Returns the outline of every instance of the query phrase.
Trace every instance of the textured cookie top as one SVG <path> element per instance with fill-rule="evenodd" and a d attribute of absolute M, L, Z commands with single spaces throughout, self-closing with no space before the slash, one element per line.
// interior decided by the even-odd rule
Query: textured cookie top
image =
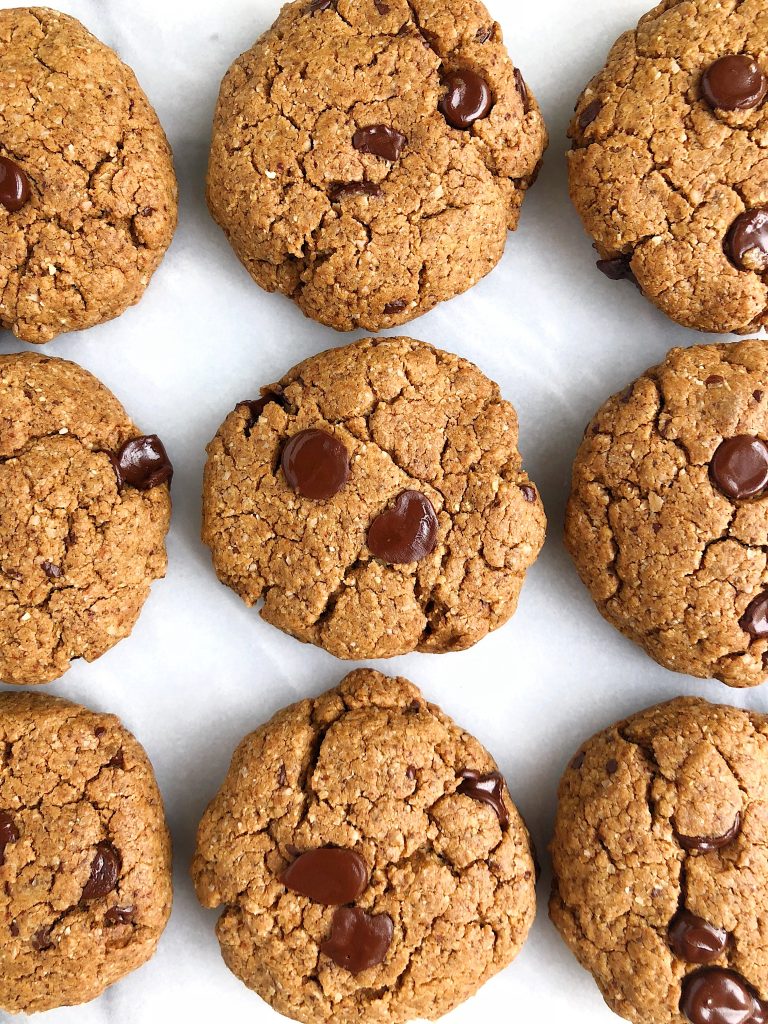
<path fill-rule="evenodd" d="M 650 370 L 599 410 L 587 431 L 573 467 L 573 487 L 566 515 L 566 542 L 580 574 L 604 616 L 667 668 L 704 677 L 714 676 L 735 687 L 762 683 L 768 669 L 768 498 L 768 343 L 755 340 L 732 345 L 714 345 L 672 350 L 661 365 Z"/>
<path fill-rule="evenodd" d="M 336 690 L 289 707 L 244 740 L 236 752 L 227 779 L 201 821 L 192 872 L 199 899 L 208 908 L 226 904 L 217 932 L 228 967 L 280 1012 L 301 1021 L 377 1021 L 393 1024 L 417 1017 L 437 1018 L 465 999 L 518 953 L 535 915 L 534 868 L 529 837 L 489 754 L 406 681 L 363 670 L 349 674 Z M 327 872 L 306 869 L 308 852 L 340 847 L 349 868 L 361 859 L 360 871 L 332 871 L 347 891 L 332 897 Z M 346 897 L 358 921 L 350 939 L 367 951 L 374 945 L 366 929 L 376 928 L 386 935 L 363 970 L 353 974 L 355 947 L 342 929 L 351 911 L 331 904 Z M 483 792 L 462 776 L 467 772 L 489 778 L 494 793 Z"/>
<path fill-rule="evenodd" d="M 248 270 L 262 287 L 292 296 L 307 315 L 343 331 L 359 327 L 372 331 L 403 323 L 472 286 L 495 266 L 504 248 L 507 228 L 515 228 L 524 193 L 534 178 L 547 138 L 539 110 L 506 52 L 499 27 L 480 2 L 435 0 L 298 0 L 285 6 L 274 26 L 232 66 L 223 82 L 215 119 L 208 179 L 208 205 Z"/>
<path fill-rule="evenodd" d="M 667 0 L 641 19 L 636 30 L 623 34 L 612 49 L 605 67 L 590 83 L 579 100 L 570 131 L 575 147 L 569 158 L 571 196 L 612 277 L 633 275 L 648 298 L 674 319 L 687 326 L 709 331 L 745 333 L 768 323 L 768 215 L 768 180 L 765 150 L 768 133 L 768 107 L 764 102 L 768 85 L 768 16 L 763 0 Z"/>
<path fill-rule="evenodd" d="M 62 332 L 85 328 L 116 316 L 140 297 L 171 240 L 176 221 L 176 185 L 168 143 L 156 116 L 129 67 L 73 18 L 42 7 L 0 10 L 0 251 L 0 324 L 28 342 L 47 342 Z"/>
<path fill-rule="evenodd" d="M 230 414 L 210 446 L 204 486 L 203 539 L 211 547 L 216 573 L 250 605 L 264 599 L 263 618 L 302 640 L 315 643 L 341 658 L 388 657 L 415 649 L 437 652 L 466 648 L 506 621 L 514 611 L 525 574 L 544 543 L 545 518 L 540 498 L 523 470 L 517 447 L 517 418 L 512 406 L 500 398 L 498 387 L 467 361 L 408 338 L 363 341 L 307 359 L 269 389 L 260 403 L 241 404 Z M 308 473 L 314 458 L 310 436 L 305 464 L 299 449 L 309 431 L 314 431 L 322 452 L 324 475 L 319 492 L 296 478 L 296 467 Z"/>
<path fill-rule="evenodd" d="M 96 713 L 53 697 L 5 692 L 0 694 L 0 1008 L 11 1013 L 36 1011 L 87 1001 L 150 957 L 168 918 L 171 903 L 170 846 L 160 795 L 145 752 L 114 716 Z"/>
<path fill-rule="evenodd" d="M 140 433 L 114 396 L 91 375 L 73 363 L 29 354 L 0 356 L 0 680 L 10 683 L 44 683 L 63 675 L 73 658 L 95 659 L 130 632 L 154 579 L 164 575 L 166 564 L 164 540 L 170 518 L 170 499 L 167 486 L 138 489 L 152 482 L 131 471 L 126 462 L 133 452 L 138 470 L 144 461 L 148 474 L 163 464 L 134 444 Z"/>
<path fill-rule="evenodd" d="M 716 1024 L 727 1021 L 755 1024 L 763 1020 L 755 997 L 768 998 L 768 942 L 765 931 L 768 854 L 768 726 L 766 717 L 697 699 L 679 699 L 641 713 L 598 734 L 581 749 L 562 777 L 553 845 L 554 879 L 550 910 L 554 922 L 581 963 L 593 973 L 610 1008 L 638 1024 Z M 744 1015 L 727 1016 L 722 1007 L 744 1005 Z M 709 1016 L 703 1013 L 710 996 Z"/>

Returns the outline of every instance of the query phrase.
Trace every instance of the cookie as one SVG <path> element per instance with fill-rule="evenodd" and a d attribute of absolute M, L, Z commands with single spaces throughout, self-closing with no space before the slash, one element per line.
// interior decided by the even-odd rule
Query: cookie
<path fill-rule="evenodd" d="M 206 908 L 224 907 L 216 930 L 228 968 L 282 1014 L 307 1023 L 372 1021 L 395 1024 L 414 1018 L 436 1019 L 463 1001 L 517 956 L 535 915 L 535 868 L 530 838 L 491 756 L 408 682 L 363 669 L 349 674 L 335 690 L 286 708 L 240 743 L 223 786 L 200 822 L 192 873 L 198 897 Z"/>
<path fill-rule="evenodd" d="M 0 356 L 0 681 L 25 685 L 49 682 L 61 676 L 76 657 L 93 661 L 130 633 L 154 580 L 164 575 L 167 561 L 164 545 L 171 509 L 168 484 L 173 470 L 161 441 L 154 435 L 142 435 L 117 400 L 98 380 L 75 364 L 30 353 Z"/>
<path fill-rule="evenodd" d="M 639 1024 L 761 1024 L 768 1012 L 768 941 L 765 930 L 768 839 L 765 794 L 768 783 L 768 717 L 698 699 L 678 699 L 640 713 L 597 734 L 579 750 L 562 777 L 552 848 L 554 874 L 550 907 L 552 920 L 582 965 L 593 974 L 608 1005 L 619 1015 Z"/>
<path fill-rule="evenodd" d="M 510 62 L 499 26 L 477 0 L 297 0 L 284 6 L 274 26 L 232 65 L 223 82 L 215 116 L 207 186 L 208 206 L 249 273 L 262 288 L 292 297 L 307 316 L 345 332 L 359 327 L 371 331 L 403 324 L 473 286 L 496 266 L 503 252 L 508 229 L 516 228 L 524 194 L 535 178 L 547 139 L 540 111 L 519 70 Z"/>
<path fill-rule="evenodd" d="M 768 342 L 752 341 L 671 350 L 665 360 L 608 401 L 594 417 L 574 462 L 572 490 L 566 513 L 566 544 L 582 577 L 603 616 L 668 669 L 701 677 L 715 677 L 734 687 L 760 684 L 768 673 Z"/>
<path fill-rule="evenodd" d="M 665 0 L 615 43 L 604 67 L 582 93 L 569 129 L 574 149 L 569 155 L 570 194 L 599 255 L 598 266 L 611 280 L 633 279 L 648 299 L 679 324 L 704 331 L 748 333 L 768 324 L 768 187 L 764 140 L 768 125 L 768 27 L 763 0 Z"/>
<path fill-rule="evenodd" d="M 0 9 L 0 239 L 0 324 L 28 343 L 45 343 L 63 332 L 79 330 L 113 319 L 140 298 L 172 239 L 177 217 L 177 188 L 169 146 L 155 113 L 131 71 L 112 50 L 94 37 L 76 19 L 47 8 Z"/>
<path fill-rule="evenodd" d="M 366 340 L 312 357 L 289 372 L 280 382 L 263 389 L 261 399 L 239 403 L 208 448 L 203 501 L 203 541 L 211 548 L 216 574 L 251 606 L 263 600 L 262 618 L 288 633 L 346 659 L 390 657 L 412 651 L 443 652 L 468 648 L 513 614 L 526 571 L 533 564 L 544 540 L 545 517 L 540 498 L 523 469 L 517 447 L 517 417 L 512 406 L 500 398 L 498 387 L 467 361 L 408 338 Z"/>
<path fill-rule="evenodd" d="M 160 793 L 144 750 L 116 718 L 52 697 L 7 691 L 0 694 L 0 1009 L 9 1013 L 30 1012 L 86 1002 L 152 957 L 171 908 L 171 852 Z"/>

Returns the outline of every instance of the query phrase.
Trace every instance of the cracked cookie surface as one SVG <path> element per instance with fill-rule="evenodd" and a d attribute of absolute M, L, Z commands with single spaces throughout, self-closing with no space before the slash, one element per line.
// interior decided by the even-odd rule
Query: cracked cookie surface
<path fill-rule="evenodd" d="M 365 340 L 309 358 L 268 389 L 255 412 L 253 404 L 240 404 L 228 417 L 208 449 L 203 502 L 203 541 L 211 548 L 217 576 L 251 605 L 263 599 L 262 616 L 270 623 L 341 658 L 389 657 L 415 650 L 441 652 L 468 648 L 513 614 L 525 575 L 543 544 L 546 520 L 540 498 L 523 469 L 517 446 L 517 419 L 513 406 L 501 399 L 498 387 L 469 362 L 409 338 Z M 283 466 L 288 441 L 304 431 L 320 429 L 348 454 L 349 477 L 337 493 L 323 501 L 303 497 L 288 485 Z M 402 495 L 415 492 L 431 511 L 432 549 L 426 542 L 411 562 L 388 562 L 371 531 L 372 523 L 397 514 Z"/>
<path fill-rule="evenodd" d="M 529 835 L 499 776 L 501 807 L 496 809 L 459 791 L 466 768 L 490 775 L 497 769 L 488 752 L 404 680 L 361 669 L 348 675 L 338 688 L 285 709 L 239 744 L 223 786 L 202 818 L 192 872 L 198 897 L 206 907 L 226 906 L 216 929 L 224 958 L 231 970 L 281 1013 L 300 1021 L 376 1021 L 394 1024 L 418 1017 L 435 1019 L 459 1004 L 517 955 L 535 915 L 535 871 Z M 307 852 L 329 847 L 353 851 L 364 861 L 365 883 L 354 910 L 392 921 L 391 940 L 379 963 L 354 976 L 324 951 L 338 910 L 289 889 L 282 879 L 288 866 Z"/>
<path fill-rule="evenodd" d="M 96 712 L 50 696 L 5 692 L 0 694 L 0 992 L 0 1008 L 10 1013 L 33 1012 L 88 1001 L 151 957 L 168 918 L 171 904 L 171 853 L 161 797 L 146 753 L 115 716 Z"/>
<path fill-rule="evenodd" d="M 768 848 L 768 719 L 762 715 L 691 698 L 679 699 L 642 712 L 599 733 L 582 747 L 562 776 L 552 849 L 554 872 L 550 911 L 553 921 L 577 958 L 594 976 L 610 1009 L 637 1024 L 700 1024 L 730 1020 L 753 1024 L 765 1018 L 759 1012 L 728 1015 L 723 1006 L 723 970 L 745 996 L 745 1002 L 768 999 L 768 945 L 764 929 Z M 708 1017 L 690 998 L 691 982 L 713 981 Z"/>
<path fill-rule="evenodd" d="M 177 189 L 169 146 L 159 122 L 130 68 L 72 17 L 43 7 L 0 10 L 0 156 L 14 161 L 28 179 L 30 196 L 20 209 L 11 211 L 0 204 L 0 324 L 27 342 L 44 343 L 61 333 L 86 328 L 116 317 L 139 300 L 171 240 L 177 217 Z"/>
<path fill-rule="evenodd" d="M 494 267 L 503 253 L 507 231 L 516 227 L 524 194 L 535 177 L 546 143 L 546 131 L 536 102 L 507 54 L 500 29 L 480 2 L 435 0 L 336 0 L 326 3 L 298 0 L 285 6 L 274 26 L 233 64 L 223 82 L 215 118 L 207 187 L 209 208 L 252 277 L 263 288 L 293 297 L 306 315 L 342 331 L 358 328 L 373 331 L 402 324 L 471 287 Z M 469 71 L 470 83 L 452 77 Z"/>
<path fill-rule="evenodd" d="M 646 296 L 666 314 L 683 325 L 705 331 L 747 333 L 768 324 L 768 232 L 753 234 L 743 264 L 737 261 L 728 235 L 739 216 L 768 207 L 768 163 L 765 152 L 768 135 L 768 107 L 762 87 L 749 91 L 750 76 L 720 82 L 714 95 L 707 78 L 714 63 L 725 57 L 753 58 L 752 83 L 768 74 L 768 18 L 763 0 L 667 0 L 641 18 L 637 28 L 622 35 L 611 50 L 605 68 L 591 81 L 578 101 L 570 132 L 575 147 L 569 155 L 570 195 L 610 277 L 633 276 Z M 742 108 L 726 109 L 741 101 Z"/>
<path fill-rule="evenodd" d="M 130 633 L 154 580 L 164 575 L 166 567 L 164 540 L 170 517 L 170 496 L 166 485 L 144 490 L 120 485 L 112 457 L 140 433 L 114 396 L 89 373 L 72 363 L 28 353 L 0 357 L 0 680 L 8 683 L 31 684 L 48 682 L 62 675 L 75 657 L 93 661 Z"/>
<path fill-rule="evenodd" d="M 574 463 L 572 490 L 566 513 L 566 543 L 581 577 L 604 617 L 667 668 L 701 677 L 715 677 L 734 687 L 761 684 L 768 670 L 768 624 L 759 619 L 762 598 L 768 591 L 768 500 L 763 486 L 743 498 L 728 485 L 720 460 L 734 439 L 751 441 L 760 452 L 768 435 L 768 342 L 757 340 L 672 350 L 662 364 L 650 370 L 599 410 L 589 427 Z M 737 477 L 752 468 L 749 459 L 730 467 Z"/>

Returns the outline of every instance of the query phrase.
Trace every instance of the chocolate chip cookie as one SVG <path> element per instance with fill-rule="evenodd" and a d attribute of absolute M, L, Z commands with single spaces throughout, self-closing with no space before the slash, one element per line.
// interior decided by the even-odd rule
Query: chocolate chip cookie
<path fill-rule="evenodd" d="M 498 387 L 467 361 L 408 338 L 365 340 L 312 357 L 289 372 L 280 382 L 262 389 L 262 398 L 241 402 L 227 418 L 208 449 L 203 502 L 203 541 L 211 548 L 216 574 L 251 606 L 263 600 L 262 617 L 286 632 L 346 659 L 389 657 L 415 650 L 441 652 L 468 648 L 513 614 L 526 572 L 537 556 L 544 539 L 545 517 L 540 497 L 523 470 L 517 447 L 517 419 L 513 406 L 501 399 Z"/>
<path fill-rule="evenodd" d="M 46 683 L 61 676 L 75 658 L 96 659 L 131 632 L 153 581 L 166 573 L 164 539 L 169 525 L 171 465 L 162 442 L 154 435 L 142 435 L 113 395 L 89 373 L 72 363 L 30 353 L 0 356 L 0 681 L 25 684 Z"/>
<path fill-rule="evenodd" d="M 648 298 L 677 323 L 704 331 L 747 333 L 768 324 L 768 177 L 766 173 L 765 136 L 768 125 L 768 33 L 763 0 L 666 0 L 643 17 L 636 28 L 622 35 L 611 50 L 605 68 L 589 83 L 578 102 L 570 130 L 574 146 L 569 158 L 570 194 L 600 257 L 598 267 L 612 280 L 633 279 Z"/>
<path fill-rule="evenodd" d="M 10 1013 L 39 1011 L 88 1001 L 151 957 L 168 918 L 171 904 L 171 853 L 161 797 L 146 753 L 118 719 L 53 697 L 7 692 L 0 693 L 0 1009 Z"/>
<path fill-rule="evenodd" d="M 249 273 L 261 287 L 292 297 L 307 316 L 345 332 L 358 327 L 371 331 L 402 324 L 469 288 L 494 268 L 503 253 L 507 231 L 516 227 L 524 194 L 534 179 L 547 141 L 544 123 L 531 91 L 506 52 L 500 27 L 477 0 L 298 0 L 285 6 L 272 28 L 232 65 L 222 85 L 214 125 L 207 188 L 209 208 Z"/>
<path fill-rule="evenodd" d="M 0 324 L 27 342 L 44 343 L 61 333 L 86 328 L 113 318 L 140 299 L 172 238 L 177 216 L 177 189 L 169 146 L 155 113 L 131 71 L 112 50 L 94 37 L 76 19 L 47 8 L 0 9 L 0 268 Z"/>
<path fill-rule="evenodd" d="M 491 756 L 407 681 L 364 669 L 349 674 L 336 689 L 284 709 L 239 745 L 222 789 L 209 806 L 200 825 L 192 873 L 198 897 L 205 907 L 225 907 L 216 929 L 228 967 L 280 1013 L 300 1021 L 379 1021 L 397 1024 L 415 1017 L 434 1019 L 452 1009 L 513 960 L 523 944 L 535 914 L 535 870 L 530 838 Z"/>
<path fill-rule="evenodd" d="M 768 673 L 768 342 L 755 340 L 731 345 L 723 344 L 672 350 L 662 364 L 650 370 L 600 409 L 587 430 L 574 464 L 572 490 L 566 514 L 566 545 L 603 616 L 668 669 L 702 677 L 715 677 L 734 687 L 760 684 Z"/>
<path fill-rule="evenodd" d="M 554 870 L 550 917 L 578 959 L 594 976 L 608 1005 L 619 1015 L 640 1024 L 763 1024 L 768 1013 L 768 941 L 765 930 L 768 835 L 765 795 L 768 784 L 768 717 L 698 699 L 678 699 L 638 714 L 594 736 L 576 755 L 561 780 L 552 852 Z"/>

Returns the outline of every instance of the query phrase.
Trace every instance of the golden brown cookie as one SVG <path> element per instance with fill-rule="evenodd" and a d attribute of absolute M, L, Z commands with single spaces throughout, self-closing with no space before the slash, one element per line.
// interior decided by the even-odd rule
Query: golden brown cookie
<path fill-rule="evenodd" d="M 160 793 L 144 750 L 115 716 L 92 712 L 81 706 L 48 696 L 5 692 L 0 693 L 0 1009 L 10 1013 L 33 1012 L 87 1001 L 152 957 L 171 908 L 171 852 Z"/>
<path fill-rule="evenodd" d="M 662 364 L 650 370 L 600 409 L 588 428 L 574 465 L 572 490 L 566 514 L 566 545 L 603 616 L 668 669 L 702 677 L 715 677 L 735 687 L 760 684 L 768 673 L 768 342 L 755 340 L 731 345 L 723 344 L 672 350 Z"/>
<path fill-rule="evenodd" d="M 544 539 L 545 517 L 540 498 L 522 467 L 517 445 L 517 416 L 512 406 L 501 399 L 498 387 L 463 359 L 407 338 L 367 340 L 309 358 L 263 392 L 261 400 L 239 403 L 208 448 L 203 501 L 203 541 L 211 548 L 216 574 L 251 606 L 263 600 L 262 617 L 300 640 L 320 645 L 341 659 L 388 657 L 412 651 L 442 652 L 467 648 L 508 620 L 514 612 L 525 575 L 537 556 Z"/>
<path fill-rule="evenodd" d="M 168 484 L 173 471 L 162 443 L 155 435 L 142 436 L 115 397 L 89 373 L 72 363 L 28 353 L 0 356 L 0 680 L 7 683 L 46 683 L 61 676 L 76 657 L 93 661 L 130 633 L 154 580 L 164 575 L 167 561 L 164 544 L 171 508 Z"/>
<path fill-rule="evenodd" d="M 0 241 L 0 324 L 27 342 L 44 343 L 61 333 L 86 328 L 113 318 L 138 301 L 171 241 L 177 218 L 177 190 L 170 149 L 156 115 L 130 68 L 72 17 L 46 8 L 0 9 Z"/>
<path fill-rule="evenodd" d="M 535 915 L 535 869 L 530 838 L 491 756 L 408 682 L 363 669 L 349 674 L 336 689 L 286 708 L 240 743 L 223 786 L 201 820 L 192 871 L 198 897 L 205 907 L 226 906 L 216 928 L 223 956 L 232 971 L 281 1013 L 308 1024 L 326 1021 L 395 1024 L 414 1018 L 436 1019 L 467 998 L 518 954 Z"/>
<path fill-rule="evenodd" d="M 292 297 L 307 316 L 343 331 L 361 328 L 371 331 L 402 324 L 469 288 L 495 267 L 504 250 L 507 230 L 516 228 L 524 193 L 535 178 L 546 142 L 546 130 L 535 100 L 506 52 L 500 27 L 477 0 L 298 0 L 285 6 L 274 26 L 232 65 L 222 85 L 214 123 L 207 189 L 209 208 L 251 276 L 262 287 Z"/>
<path fill-rule="evenodd" d="M 575 146 L 569 156 L 570 193 L 601 258 L 597 266 L 611 279 L 632 278 L 653 303 L 680 324 L 705 331 L 747 333 L 768 324 L 768 181 L 765 140 L 768 129 L 768 23 L 763 0 L 664 0 L 617 40 L 602 71 L 585 87 L 569 129 Z"/>
<path fill-rule="evenodd" d="M 765 931 L 768 858 L 768 717 L 698 699 L 678 699 L 638 714 L 599 733 L 581 748 L 562 777 L 552 850 L 554 874 L 550 908 L 551 918 L 578 959 L 594 976 L 608 1005 L 618 1014 L 638 1024 L 762 1024 L 768 1012 L 768 938 Z"/>

